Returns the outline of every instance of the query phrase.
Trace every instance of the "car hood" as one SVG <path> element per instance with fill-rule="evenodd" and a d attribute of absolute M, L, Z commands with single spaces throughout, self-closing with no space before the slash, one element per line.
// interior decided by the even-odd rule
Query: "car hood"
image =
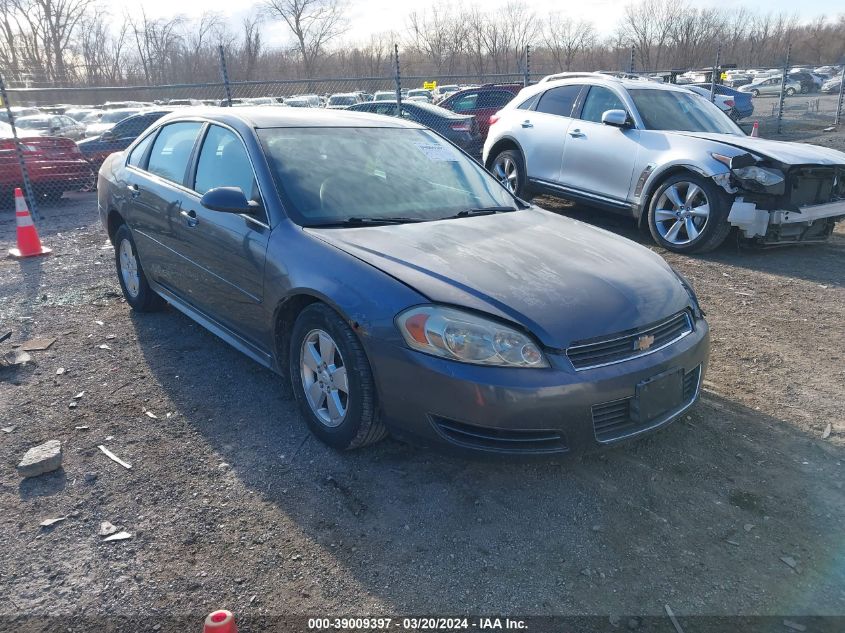
<path fill-rule="evenodd" d="M 310 234 L 374 266 L 416 290 L 431 301 L 477 310 L 521 324 L 550 348 L 564 349 L 573 341 L 607 335 L 648 324 L 681 311 L 689 305 L 689 297 L 677 277 L 661 257 L 634 242 L 595 227 L 536 208 L 516 212 L 439 221 L 375 227 L 304 229 Z"/>
<path fill-rule="evenodd" d="M 757 137 L 741 136 L 726 134 L 686 132 L 678 132 L 678 134 L 695 138 L 705 139 L 725 144 L 767 158 L 789 165 L 804 165 L 808 164 L 825 165 L 845 165 L 845 153 L 830 148 L 802 143 L 770 140 Z"/>

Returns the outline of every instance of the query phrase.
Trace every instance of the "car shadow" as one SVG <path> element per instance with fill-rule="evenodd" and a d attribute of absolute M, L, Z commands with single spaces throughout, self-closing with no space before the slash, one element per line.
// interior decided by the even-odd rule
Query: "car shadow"
<path fill-rule="evenodd" d="M 816 283 L 831 286 L 845 286 L 845 268 L 842 264 L 845 259 L 845 226 L 836 230 L 827 242 L 818 244 L 759 247 L 740 239 L 735 231 L 730 234 L 722 246 L 709 253 L 693 255 L 676 255 L 658 246 L 645 229 L 641 230 L 632 218 L 588 207 L 561 199 L 543 197 L 535 200 L 538 205 L 548 210 L 607 230 L 646 246 L 668 259 L 681 257 L 689 259 L 713 262 L 784 277 L 799 278 Z"/>
<path fill-rule="evenodd" d="M 418 448 L 390 440 L 366 449 L 341 454 L 322 445 L 308 433 L 294 401 L 282 399 L 277 378 L 170 308 L 162 313 L 132 316 L 144 368 L 178 408 L 185 423 L 208 444 L 201 468 L 213 473 L 219 460 L 262 507 L 272 508 L 294 532 L 278 533 L 268 545 L 255 536 L 251 545 L 277 561 L 273 573 L 261 566 L 251 569 L 253 582 L 281 594 L 301 586 L 303 592 L 337 591 L 337 574 L 353 578 L 357 589 L 398 613 L 426 613 L 436 604 L 439 612 L 606 613 L 610 603 L 622 613 L 660 613 L 669 601 L 678 613 L 841 613 L 845 607 L 845 551 L 841 547 L 841 518 L 845 513 L 842 469 L 843 447 L 810 436 L 782 420 L 762 414 L 709 391 L 685 418 L 646 439 L 582 458 L 476 460 Z M 312 586 L 298 584 L 299 572 L 283 571 L 298 563 L 299 551 L 286 549 L 294 533 L 320 551 L 329 568 L 316 567 Z M 207 534 L 189 535 L 193 557 Z M 260 516 L 250 516 L 246 524 L 262 525 Z M 291 585 L 285 590 L 279 587 L 279 574 Z"/>

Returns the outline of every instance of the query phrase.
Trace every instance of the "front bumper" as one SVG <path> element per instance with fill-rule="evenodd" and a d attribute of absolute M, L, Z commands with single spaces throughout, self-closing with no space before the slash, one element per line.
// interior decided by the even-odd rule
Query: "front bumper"
<path fill-rule="evenodd" d="M 799 211 L 758 209 L 755 203 L 746 201 L 740 196 L 734 201 L 728 216 L 728 223 L 739 228 L 745 238 L 761 238 L 770 242 L 797 241 L 808 241 L 807 236 L 817 237 L 822 240 L 829 236 L 831 220 L 845 217 L 845 200 L 822 204 L 799 207 Z"/>
<path fill-rule="evenodd" d="M 691 334 L 671 345 L 647 355 L 595 369 L 576 371 L 563 353 L 547 354 L 551 367 L 547 369 L 522 369 L 475 366 L 441 359 L 391 344 L 370 342 L 369 354 L 372 359 L 384 420 L 394 433 L 423 443 L 491 453 L 532 454 L 557 453 L 582 453 L 648 433 L 668 424 L 684 413 L 697 400 L 709 357 L 709 330 L 705 320 L 698 319 Z M 683 404 L 650 420 L 627 423 L 625 419 L 636 403 L 637 385 L 657 375 L 681 368 L 686 379 Z"/>

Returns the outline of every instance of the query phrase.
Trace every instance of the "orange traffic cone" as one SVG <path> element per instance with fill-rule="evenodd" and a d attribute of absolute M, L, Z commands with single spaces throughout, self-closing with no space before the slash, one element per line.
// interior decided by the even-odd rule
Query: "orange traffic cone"
<path fill-rule="evenodd" d="M 218 610 L 209 614 L 206 618 L 204 624 L 204 633 L 237 633 L 237 627 L 232 612 L 225 610 Z"/>
<path fill-rule="evenodd" d="M 36 229 L 21 190 L 20 188 L 15 188 L 15 198 L 17 229 L 17 241 L 18 247 L 10 249 L 9 253 L 12 257 L 21 258 L 47 254 L 51 253 L 51 249 L 42 246 Z"/>
<path fill-rule="evenodd" d="M 758 121 L 754 121 L 751 133 L 750 134 L 751 137 L 758 137 L 759 135 L 759 123 Z"/>

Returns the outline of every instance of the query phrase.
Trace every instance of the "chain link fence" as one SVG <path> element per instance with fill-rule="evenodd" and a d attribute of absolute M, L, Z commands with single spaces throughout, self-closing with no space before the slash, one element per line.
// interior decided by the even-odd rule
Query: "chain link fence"
<path fill-rule="evenodd" d="M 125 149 L 151 124 L 173 109 L 188 106 L 346 109 L 405 118 L 428 126 L 478 158 L 492 117 L 524 86 L 556 71 L 531 67 L 530 47 L 523 56 L 519 72 L 503 74 L 480 73 L 472 75 L 403 75 L 398 50 L 393 55 L 392 72 L 383 76 L 239 81 L 228 72 L 225 57 L 220 49 L 220 82 L 148 86 L 3 88 L 0 112 L 0 207 L 11 206 L 15 187 L 24 189 L 30 210 L 37 219 L 39 205 L 58 203 L 66 191 L 94 189 L 98 168 L 109 154 Z M 843 113 L 842 64 L 834 77 L 823 86 L 799 86 L 789 83 L 774 90 L 769 86 L 753 95 L 753 114 L 746 114 L 740 124 L 750 131 L 752 121 L 758 121 L 761 135 L 788 138 L 817 134 L 841 124 Z M 714 77 L 724 78 L 723 69 L 703 70 L 691 77 L 678 70 L 648 71 L 634 68 L 634 57 L 624 75 L 678 83 L 693 81 L 709 89 L 708 94 L 718 101 Z"/>

